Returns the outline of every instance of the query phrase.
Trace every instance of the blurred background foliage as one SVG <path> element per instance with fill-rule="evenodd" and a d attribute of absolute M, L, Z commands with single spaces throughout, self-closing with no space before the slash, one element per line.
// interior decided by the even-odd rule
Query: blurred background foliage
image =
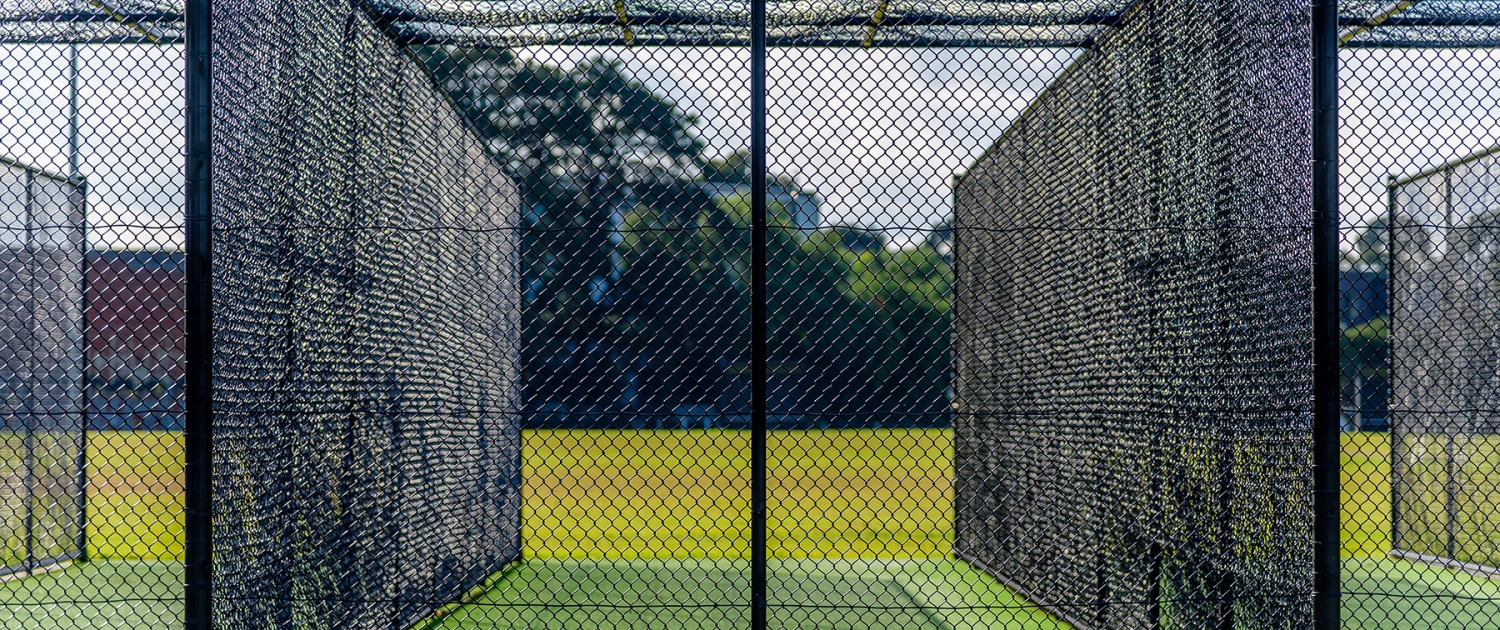
<path fill-rule="evenodd" d="M 744 425 L 749 420 L 749 164 L 745 151 L 711 157 L 695 131 L 696 120 L 610 62 L 595 58 L 568 68 L 519 59 L 507 50 L 428 47 L 417 52 L 520 187 L 522 199 L 523 372 L 527 425 L 532 428 L 676 428 Z M 950 407 L 951 241 L 944 225 L 924 239 L 897 245 L 885 233 L 851 225 L 830 225 L 816 213 L 817 193 L 800 186 L 794 177 L 772 173 L 769 178 L 770 403 L 773 428 L 946 426 Z"/>

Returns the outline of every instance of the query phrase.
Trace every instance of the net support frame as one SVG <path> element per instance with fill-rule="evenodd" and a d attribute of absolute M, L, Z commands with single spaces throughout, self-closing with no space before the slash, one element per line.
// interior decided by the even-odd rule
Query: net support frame
<path fill-rule="evenodd" d="M 88 492 L 86 462 L 88 410 L 85 377 L 87 370 L 87 240 L 84 228 L 87 218 L 87 182 L 72 167 L 66 175 L 0 155 L 0 169 L 19 175 L 21 194 L 17 200 L 26 209 L 7 218 L 21 220 L 20 226 L 6 224 L 3 230 L 24 234 L 18 243 L 9 244 L 4 282 L 0 282 L 8 301 L 24 291 L 25 330 L 9 339 L 8 372 L 24 372 L 19 400 L 3 402 L 6 412 L 5 428 L 11 429 L 11 413 L 18 416 L 22 440 L 25 497 L 21 510 L 21 560 L 0 566 L 0 579 L 30 576 L 60 568 L 70 561 L 87 561 L 87 512 Z M 61 404 L 77 403 L 75 437 L 62 457 L 49 457 L 47 445 L 64 444 L 55 438 L 40 446 L 44 454 L 38 461 L 38 431 L 71 430 L 67 419 L 75 414 L 64 410 L 59 424 L 37 399 L 54 397 L 38 394 L 61 380 L 64 391 L 75 390 L 77 398 Z M 60 464 L 68 467 L 61 477 L 72 476 L 71 523 L 38 505 L 36 493 L 43 488 L 36 475 L 39 465 L 53 471 Z M 49 231 L 57 216 L 44 216 L 46 203 L 55 200 L 56 192 L 45 193 L 46 186 L 64 186 L 66 212 L 64 244 L 72 245 L 52 251 L 33 235 Z M 38 550 L 39 533 L 58 526 L 76 529 L 68 547 Z M 77 272 L 76 297 L 67 295 L 67 274 Z M 75 87 L 69 102 L 77 102 Z M 63 342 L 58 348 L 45 341 Z M 45 476 L 56 480 L 56 471 Z M 69 118 L 76 126 L 76 113 Z M 39 426 L 38 417 L 48 420 Z"/>
<path fill-rule="evenodd" d="M 211 96 L 212 30 L 209 18 L 210 0 L 188 0 L 184 16 L 186 52 L 186 307 L 186 606 L 186 630 L 208 630 L 211 626 L 212 372 L 211 149 Z M 1313 4 L 1314 94 L 1314 187 L 1317 267 L 1314 279 L 1317 360 L 1314 414 L 1316 499 L 1316 628 L 1338 628 L 1338 511 L 1337 280 L 1337 143 L 1337 59 L 1339 19 L 1335 0 L 1318 0 Z M 765 628 L 765 476 L 767 355 L 765 345 L 766 186 L 765 65 L 766 45 L 765 0 L 752 1 L 752 155 L 753 271 L 756 297 L 752 304 L 752 442 L 753 628 Z"/>
<path fill-rule="evenodd" d="M 1385 185 L 1385 219 L 1392 228 L 1389 243 L 1392 340 L 1390 369 L 1394 400 L 1401 401 L 1390 410 L 1390 558 L 1487 577 L 1500 576 L 1500 563 L 1482 540 L 1493 528 L 1465 508 L 1486 485 L 1483 473 L 1484 440 L 1497 432 L 1491 415 L 1493 391 L 1485 379 L 1471 379 L 1465 375 L 1492 373 L 1490 353 L 1485 350 L 1494 333 L 1481 324 L 1488 319 L 1478 301 L 1491 291 L 1481 279 L 1487 271 L 1473 253 L 1493 229 L 1484 205 L 1474 203 L 1474 194 L 1493 173 L 1500 146 L 1492 146 L 1409 176 L 1388 175 Z"/>
<path fill-rule="evenodd" d="M 483 47 L 588 46 L 748 47 L 754 1 L 750 0 L 736 7 L 669 2 L 654 5 L 616 2 L 593 7 L 527 12 L 522 5 L 458 8 L 429 1 L 403 2 L 372 0 L 358 3 L 402 45 L 450 45 Z M 1103 1 L 1087 5 L 1049 0 L 1030 4 L 1030 11 L 957 3 L 937 9 L 900 10 L 885 3 L 833 3 L 813 9 L 787 2 L 771 4 L 765 42 L 769 47 L 888 48 L 1020 48 L 1091 47 L 1101 35 L 1117 27 L 1138 2 L 1127 0 Z M 1476 7 L 1461 0 L 1427 0 L 1419 2 L 1390 2 L 1367 6 L 1346 1 L 1346 13 L 1331 16 L 1340 32 L 1340 48 L 1442 48 L 1495 47 L 1500 16 L 1492 7 Z M 63 1 L 51 10 L 13 11 L 0 16 L 0 25 L 12 30 L 0 33 L 0 42 L 42 44 L 185 44 L 188 11 L 169 7 L 132 10 L 108 10 L 92 2 Z M 73 33 L 54 29 L 59 24 L 88 26 Z"/>
<path fill-rule="evenodd" d="M 768 621 L 767 530 L 767 443 L 769 392 L 768 256 L 767 177 L 767 124 L 766 81 L 767 77 L 766 0 L 752 0 L 750 72 L 751 162 L 751 403 L 751 630 L 766 630 Z"/>

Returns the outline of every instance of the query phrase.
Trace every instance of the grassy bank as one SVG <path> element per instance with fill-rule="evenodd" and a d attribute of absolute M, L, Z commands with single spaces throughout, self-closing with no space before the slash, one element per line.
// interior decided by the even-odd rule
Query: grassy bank
<path fill-rule="evenodd" d="M 100 431 L 89 433 L 88 544 L 90 558 L 113 560 L 145 560 L 182 561 L 183 509 L 182 487 L 183 449 L 181 433 L 175 432 L 135 431 Z"/>
<path fill-rule="evenodd" d="M 748 552 L 749 436 L 731 431 L 554 431 L 527 431 L 523 453 L 525 542 L 528 557 L 549 559 L 699 557 L 744 558 Z M 942 430 L 851 430 L 822 432 L 773 432 L 768 443 L 772 555 L 785 558 L 943 558 L 951 546 L 952 492 L 951 432 Z M 176 432 L 105 432 L 89 433 L 90 556 L 117 559 L 178 559 L 181 554 L 181 436 Z M 1387 433 L 1348 433 L 1343 440 L 1343 549 L 1347 557 L 1383 557 L 1390 548 L 1390 451 Z"/>

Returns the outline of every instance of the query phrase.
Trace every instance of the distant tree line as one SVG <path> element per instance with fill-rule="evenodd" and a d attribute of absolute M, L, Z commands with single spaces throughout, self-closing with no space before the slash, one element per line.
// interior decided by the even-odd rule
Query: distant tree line
<path fill-rule="evenodd" d="M 523 205 L 521 234 L 523 371 L 527 423 L 533 426 L 666 428 L 742 425 L 748 421 L 750 338 L 750 211 L 747 161 L 742 153 L 711 159 L 694 130 L 696 120 L 607 61 L 592 60 L 568 69 L 519 59 L 500 49 L 427 48 L 419 54 L 522 189 Z M 894 248 L 885 233 L 850 226 L 795 227 L 785 203 L 770 203 L 769 292 L 771 420 L 774 427 L 927 426 L 947 424 L 950 401 L 951 261 L 946 229 L 920 242 Z"/>

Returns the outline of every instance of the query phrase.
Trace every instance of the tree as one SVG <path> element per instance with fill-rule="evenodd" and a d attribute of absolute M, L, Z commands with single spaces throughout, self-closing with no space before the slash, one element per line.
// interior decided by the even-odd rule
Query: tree
<path fill-rule="evenodd" d="M 506 50 L 430 48 L 419 51 L 457 105 L 520 187 L 523 199 L 523 373 L 533 424 L 545 405 L 600 412 L 615 426 L 672 426 L 663 421 L 687 406 L 740 414 L 748 403 L 747 383 L 749 358 L 750 218 L 748 152 L 709 160 L 693 131 L 694 120 L 608 62 L 593 60 L 571 70 L 519 60 Z M 893 250 L 882 233 L 845 225 L 809 232 L 793 228 L 789 210 L 772 200 L 769 239 L 769 341 L 775 415 L 804 416 L 826 425 L 862 426 L 869 422 L 932 422 L 947 408 L 950 267 L 944 239 Z M 769 176 L 770 184 L 797 187 L 790 176 Z"/>
<path fill-rule="evenodd" d="M 523 366 L 532 399 L 537 395 L 558 398 L 563 404 L 593 406 L 612 399 L 625 387 L 626 358 L 606 303 L 621 272 L 612 236 L 623 220 L 647 195 L 655 202 L 691 201 L 686 195 L 660 194 L 663 187 L 676 190 L 701 176 L 702 145 L 692 134 L 693 119 L 625 74 L 615 64 L 595 59 L 570 70 L 521 60 L 505 50 L 428 47 L 418 52 L 453 100 L 519 185 L 523 207 L 522 280 L 525 292 L 523 319 Z M 682 214 L 679 208 L 661 207 L 661 213 Z"/>
<path fill-rule="evenodd" d="M 1345 259 L 1350 268 L 1362 271 L 1383 271 L 1387 265 L 1387 248 L 1386 243 L 1387 223 L 1385 217 L 1377 218 L 1359 231 L 1351 249 L 1345 253 Z"/>

